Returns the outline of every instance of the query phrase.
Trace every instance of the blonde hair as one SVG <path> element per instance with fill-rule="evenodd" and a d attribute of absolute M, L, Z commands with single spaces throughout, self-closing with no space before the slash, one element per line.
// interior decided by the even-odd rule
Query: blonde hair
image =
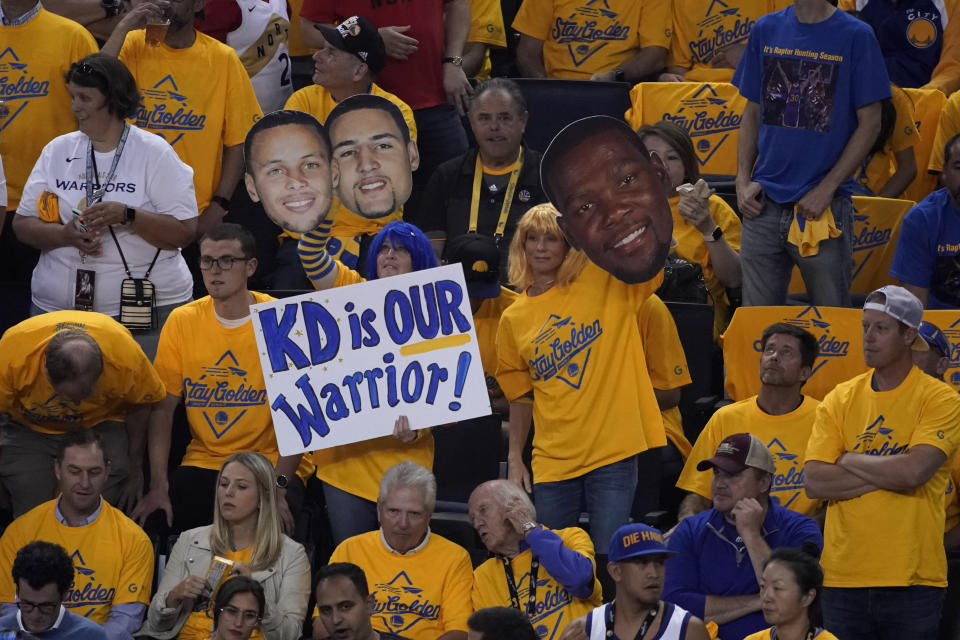
<path fill-rule="evenodd" d="M 525 245 L 528 236 L 531 232 L 544 233 L 552 233 L 563 239 L 568 248 L 567 253 L 559 268 L 554 286 L 561 287 L 567 286 L 577 279 L 588 261 L 586 254 L 569 246 L 557 222 L 560 214 L 552 204 L 547 203 L 535 206 L 528 210 L 519 221 L 509 249 L 508 264 L 508 277 L 511 285 L 521 292 L 533 285 L 533 275 L 527 259 Z"/>
<path fill-rule="evenodd" d="M 225 468 L 232 463 L 238 463 L 250 471 L 255 478 L 258 494 L 258 513 L 254 539 L 250 555 L 250 566 L 252 571 L 259 571 L 267 569 L 274 565 L 280 555 L 284 535 L 281 529 L 279 512 L 276 499 L 274 467 L 262 454 L 251 452 L 241 452 L 231 455 L 221 466 L 217 479 L 218 489 Z M 210 534 L 211 549 L 215 555 L 223 555 L 233 548 L 233 538 L 230 524 L 224 520 L 220 512 L 219 501 L 215 501 L 213 523 Z"/>

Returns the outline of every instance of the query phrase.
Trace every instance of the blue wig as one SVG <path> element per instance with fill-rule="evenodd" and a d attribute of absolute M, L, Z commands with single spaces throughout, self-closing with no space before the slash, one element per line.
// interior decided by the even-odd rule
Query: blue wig
<path fill-rule="evenodd" d="M 384 242 L 389 242 L 392 247 L 401 247 L 407 250 L 411 257 L 413 272 L 438 266 L 436 255 L 430 241 L 418 227 L 402 221 L 392 221 L 376 234 L 370 244 L 366 259 L 366 272 L 368 280 L 377 279 L 377 257 Z"/>

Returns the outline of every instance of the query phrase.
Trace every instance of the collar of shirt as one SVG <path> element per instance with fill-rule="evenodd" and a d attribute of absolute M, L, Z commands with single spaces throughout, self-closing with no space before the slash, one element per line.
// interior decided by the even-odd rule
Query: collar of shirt
<path fill-rule="evenodd" d="M 45 631 L 53 630 L 58 628 L 62 621 L 65 615 L 66 610 L 61 603 L 59 614 L 56 620 L 50 628 Z M 31 632 L 25 629 L 22 623 L 21 613 L 18 609 L 16 617 L 17 622 L 21 630 L 28 633 L 40 633 L 38 632 Z"/>
<path fill-rule="evenodd" d="M 0 25 L 13 27 L 23 25 L 35 17 L 39 12 L 41 8 L 41 2 L 38 0 L 34 7 L 22 15 L 12 20 L 8 19 L 3 12 L 2 7 L 0 7 Z"/>
<path fill-rule="evenodd" d="M 396 550 L 390 546 L 385 537 L 382 528 L 380 530 L 380 536 L 382 543 L 387 549 L 390 552 L 396 555 L 411 555 L 420 551 L 426 546 L 430 538 L 431 533 L 429 526 L 422 542 L 415 547 L 404 553 Z"/>
<path fill-rule="evenodd" d="M 97 507 L 93 512 L 78 525 L 72 525 L 68 523 L 60 508 L 60 502 L 62 499 L 62 494 L 57 500 L 55 507 L 55 516 L 58 522 L 66 526 L 74 526 L 79 527 L 88 525 L 94 522 L 98 517 L 102 509 L 103 501 L 101 497 Z"/>

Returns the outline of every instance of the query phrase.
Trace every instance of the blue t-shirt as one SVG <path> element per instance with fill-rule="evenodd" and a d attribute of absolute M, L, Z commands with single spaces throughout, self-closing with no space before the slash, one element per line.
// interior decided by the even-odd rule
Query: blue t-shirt
<path fill-rule="evenodd" d="M 940 189 L 930 194 L 907 212 L 903 220 L 889 274 L 901 282 L 929 289 L 927 309 L 960 308 L 960 214 L 946 189 Z"/>
<path fill-rule="evenodd" d="M 745 98 L 759 105 L 758 157 L 753 176 L 772 200 L 781 203 L 795 202 L 819 183 L 835 164 L 858 124 L 856 109 L 892 96 L 878 44 L 870 26 L 840 10 L 834 11 L 830 18 L 815 24 L 803 24 L 796 19 L 793 5 L 783 10 L 761 17 L 752 29 L 747 46 L 733 77 L 733 82 Z M 839 188 L 841 193 L 848 194 L 852 191 L 852 179 Z"/>
<path fill-rule="evenodd" d="M 676 604 L 703 619 L 706 596 L 732 596 L 758 594 L 759 587 L 751 561 L 734 525 L 726 521 L 722 513 L 712 508 L 682 520 L 668 540 L 668 549 L 679 554 L 667 560 L 662 599 Z M 823 539 L 817 524 L 810 518 L 782 507 L 773 497 L 762 527 L 764 540 L 771 549 L 782 547 L 800 547 L 806 541 L 812 542 L 822 549 Z M 737 640 L 768 627 L 761 612 L 757 611 L 719 626 L 718 634 L 721 640 Z"/>
<path fill-rule="evenodd" d="M 864 20 L 874 28 L 891 82 L 901 87 L 908 88 L 920 87 L 929 82 L 933 71 L 939 61 L 943 43 L 943 21 L 946 17 L 944 0 L 859 0 L 858 8 Z"/>

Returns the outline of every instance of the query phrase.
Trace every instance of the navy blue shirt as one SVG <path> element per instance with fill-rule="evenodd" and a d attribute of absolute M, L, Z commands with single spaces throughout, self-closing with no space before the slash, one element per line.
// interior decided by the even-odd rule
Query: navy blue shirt
<path fill-rule="evenodd" d="M 874 29 L 891 82 L 903 88 L 921 87 L 930 81 L 933 71 L 940 59 L 943 42 L 943 21 L 946 17 L 944 0 L 861 0 L 857 4 L 862 18 Z"/>
<path fill-rule="evenodd" d="M 795 202 L 821 181 L 836 163 L 858 124 L 856 109 L 892 96 L 876 37 L 867 24 L 839 10 L 820 23 L 808 24 L 798 22 L 792 5 L 782 10 L 761 17 L 752 29 L 747 46 L 733 77 L 733 83 L 744 97 L 759 106 L 758 154 L 753 176 L 772 200 L 779 203 Z M 851 178 L 840 189 L 841 193 L 850 194 L 854 186 Z"/>
<path fill-rule="evenodd" d="M 710 509 L 682 520 L 668 541 L 668 549 L 679 554 L 668 559 L 662 599 L 680 606 L 703 619 L 706 595 L 727 596 L 758 594 L 759 587 L 751 560 L 735 526 L 727 521 L 721 512 Z M 799 547 L 806 541 L 814 542 L 821 550 L 823 546 L 822 534 L 814 521 L 805 515 L 786 509 L 774 498 L 771 502 L 762 526 L 764 540 L 771 549 L 782 547 Z M 719 626 L 720 640 L 742 640 L 745 636 L 769 627 L 759 611 Z"/>
<path fill-rule="evenodd" d="M 911 285 L 929 289 L 927 309 L 960 308 L 960 214 L 946 189 L 940 189 L 930 194 L 907 212 L 903 220 L 889 272 L 891 276 Z"/>

